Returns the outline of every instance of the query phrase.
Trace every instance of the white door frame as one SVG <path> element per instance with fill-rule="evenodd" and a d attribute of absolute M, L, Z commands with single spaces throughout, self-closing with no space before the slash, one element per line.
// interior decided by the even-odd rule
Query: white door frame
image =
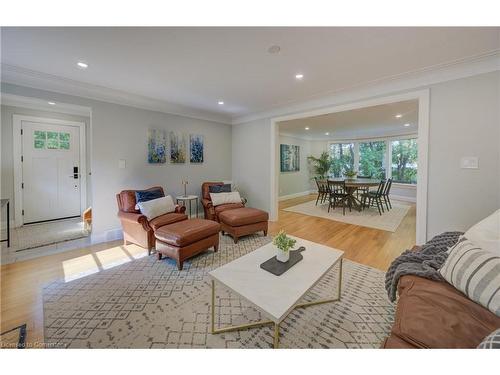
<path fill-rule="evenodd" d="M 80 215 L 86 208 L 87 201 L 86 192 L 87 188 L 86 177 L 86 154 L 85 123 L 42 117 L 21 115 L 13 114 L 13 149 L 14 171 L 14 204 L 15 208 L 14 215 L 14 223 L 15 227 L 19 227 L 23 225 L 23 219 L 22 212 L 23 208 L 22 179 L 22 171 L 23 166 L 21 161 L 22 151 L 22 141 L 21 130 L 23 121 L 72 126 L 79 127 L 80 143 Z"/>
<path fill-rule="evenodd" d="M 271 184 L 271 220 L 276 221 L 278 217 L 279 167 L 279 131 L 278 122 L 332 113 L 409 100 L 418 100 L 418 156 L 417 187 L 416 228 L 416 244 L 424 244 L 427 240 L 427 211 L 428 179 L 428 158 L 430 93 L 429 89 L 425 89 L 405 93 L 352 102 L 353 103 L 343 104 L 295 114 L 278 117 L 271 119 L 270 133 L 271 145 L 271 174 L 270 178 Z"/>

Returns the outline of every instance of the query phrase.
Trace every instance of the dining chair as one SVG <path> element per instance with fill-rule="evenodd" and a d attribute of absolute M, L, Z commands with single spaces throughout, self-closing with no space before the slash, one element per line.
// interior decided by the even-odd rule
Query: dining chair
<path fill-rule="evenodd" d="M 317 205 L 319 200 L 320 203 L 322 203 L 325 201 L 328 196 L 328 186 L 326 181 L 325 180 L 321 180 L 316 177 L 315 176 L 316 185 L 317 183 L 318 194 L 317 199 L 315 205 Z"/>
<path fill-rule="evenodd" d="M 392 178 L 389 178 L 386 183 L 384 189 L 383 194 L 383 198 L 388 211 L 390 210 L 388 209 L 392 209 L 392 205 L 389 196 L 392 185 Z"/>
<path fill-rule="evenodd" d="M 329 199 L 328 212 L 330 212 L 330 208 L 334 208 L 339 205 L 341 205 L 343 209 L 343 215 L 345 215 L 345 209 L 347 205 L 348 194 L 346 190 L 345 181 L 338 181 L 328 180 L 327 185 L 328 183 L 328 193 Z M 351 208 L 349 205 L 349 209 L 351 212 Z"/>
<path fill-rule="evenodd" d="M 368 187 L 370 186 L 361 186 L 363 187 L 358 187 L 356 190 L 356 197 L 359 198 L 359 195 L 363 193 L 368 193 L 370 188 Z M 357 175 L 357 178 L 360 179 L 371 179 L 372 177 L 372 175 L 367 175 L 365 176 L 361 175 Z"/>
<path fill-rule="evenodd" d="M 379 213 L 381 216 L 384 211 L 383 204 L 383 196 L 386 180 L 382 179 L 379 184 L 376 192 L 370 191 L 366 193 L 362 194 L 362 208 L 374 206 L 376 205 Z M 368 206 L 367 203 L 367 199 L 368 201 Z"/>

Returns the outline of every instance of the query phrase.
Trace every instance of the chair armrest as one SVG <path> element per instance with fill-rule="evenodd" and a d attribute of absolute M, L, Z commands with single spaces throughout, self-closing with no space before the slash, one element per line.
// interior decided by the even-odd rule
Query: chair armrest
<path fill-rule="evenodd" d="M 209 208 L 213 207 L 212 201 L 207 199 L 202 199 L 201 201 L 203 206 L 208 209 Z"/>
<path fill-rule="evenodd" d="M 175 211 L 173 212 L 178 213 L 185 213 L 186 209 L 186 207 L 182 205 L 176 205 L 175 207 Z"/>
<path fill-rule="evenodd" d="M 147 217 L 145 215 L 138 213 L 131 213 L 120 211 L 118 213 L 118 217 L 123 223 L 130 224 L 137 224 L 142 225 L 143 229 L 147 231 L 151 230 Z"/>

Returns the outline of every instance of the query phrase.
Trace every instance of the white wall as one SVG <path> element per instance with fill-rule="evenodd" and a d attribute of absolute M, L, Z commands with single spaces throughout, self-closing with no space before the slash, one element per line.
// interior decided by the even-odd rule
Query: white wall
<path fill-rule="evenodd" d="M 7 84 L 2 84 L 2 91 L 15 95 L 26 96 L 91 107 L 92 111 L 91 126 L 91 146 L 93 214 L 93 230 L 96 235 L 102 235 L 109 231 L 119 228 L 120 224 L 116 216 L 117 208 L 115 194 L 124 189 L 141 189 L 156 185 L 162 185 L 170 195 L 175 196 L 184 191 L 180 180 L 187 178 L 189 182 L 187 193 L 200 194 L 201 182 L 211 180 L 231 180 L 231 129 L 230 125 L 162 113 L 50 92 Z M 200 165 L 191 164 L 175 165 L 168 163 L 161 165 L 151 165 L 147 163 L 147 128 L 165 129 L 205 135 L 205 146 L 204 163 Z M 126 169 L 118 169 L 118 159 L 126 159 Z"/>
<path fill-rule="evenodd" d="M 14 114 L 64 120 L 71 121 L 84 122 L 86 130 L 86 137 L 89 138 L 90 132 L 90 118 L 86 117 L 53 112 L 43 111 L 17 107 L 2 105 L 0 109 L 1 115 L 1 133 L 2 137 L 1 150 L 1 197 L 10 199 L 10 210 L 11 220 L 14 219 L 15 206 L 14 197 L 14 179 L 13 156 L 13 116 Z M 91 176 L 87 174 L 91 172 L 90 142 L 86 143 L 86 161 L 87 171 L 84 171 L 87 175 L 87 205 L 90 206 L 92 201 L 91 180 Z"/>
<path fill-rule="evenodd" d="M 428 194 L 428 235 L 432 236 L 446 230 L 466 230 L 473 224 L 491 213 L 500 207 L 500 99 L 499 94 L 500 72 L 496 72 L 440 84 L 433 87 L 431 92 L 430 111 L 429 175 Z M 462 156 L 479 156 L 479 169 L 462 169 L 458 166 Z"/>
<path fill-rule="evenodd" d="M 500 71 L 478 75 L 428 86 L 417 86 L 413 90 L 430 88 L 430 121 L 427 232 L 428 238 L 445 230 L 465 230 L 481 218 L 488 215 L 500 206 L 500 145 L 499 96 Z M 259 134 L 262 141 L 254 146 L 269 154 L 271 135 L 271 119 L 266 119 L 238 125 L 239 131 L 233 133 L 233 143 L 243 143 L 242 136 L 252 138 Z M 247 180 L 248 189 L 260 195 L 257 199 L 262 202 L 270 203 L 271 183 L 269 178 L 258 181 Z M 480 156 L 480 166 L 479 170 L 461 170 L 459 166 L 460 156 Z M 270 165 L 259 158 L 255 160 L 245 160 L 245 168 L 252 169 L 258 167 L 263 176 L 270 176 Z M 233 160 L 233 172 L 240 169 L 241 157 Z M 263 207 L 271 210 L 270 204 Z M 277 116 L 283 116 L 288 113 L 282 113 Z M 386 95 L 401 93 L 393 92 Z M 340 104 L 333 101 L 332 105 Z"/>
<path fill-rule="evenodd" d="M 315 188 L 314 180 L 311 180 L 312 176 L 308 162 L 307 157 L 311 155 L 311 142 L 306 140 L 284 135 L 279 135 L 279 143 L 282 144 L 295 145 L 300 147 L 300 170 L 296 172 L 280 172 L 279 177 L 279 195 L 280 197 L 303 193 L 305 193 Z"/>
<path fill-rule="evenodd" d="M 270 171 L 271 148 L 270 143 L 270 120 L 261 120 L 246 124 L 238 125 L 234 125 L 232 131 L 232 181 L 238 188 L 243 196 L 248 199 L 248 205 L 257 208 L 269 210 L 270 204 L 270 188 L 271 184 Z"/>

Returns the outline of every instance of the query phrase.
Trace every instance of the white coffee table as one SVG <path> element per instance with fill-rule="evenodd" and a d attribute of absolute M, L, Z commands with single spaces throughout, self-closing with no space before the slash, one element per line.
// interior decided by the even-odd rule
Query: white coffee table
<path fill-rule="evenodd" d="M 259 248 L 254 251 L 210 272 L 212 280 L 211 323 L 211 333 L 214 334 L 257 327 L 269 324 L 274 324 L 274 347 L 277 348 L 279 344 L 279 326 L 292 310 L 318 304 L 339 301 L 341 296 L 342 270 L 342 263 L 343 251 L 335 249 L 296 237 L 289 236 L 297 240 L 296 248 L 303 246 L 307 249 L 301 253 L 304 259 L 280 276 L 276 276 L 260 268 L 260 264 L 276 255 L 274 246 L 270 243 Z M 269 318 L 269 320 L 222 328 L 215 328 L 215 282 L 218 282 L 249 302 L 256 308 Z M 337 289 L 337 297 L 330 299 L 302 303 L 298 302 L 320 281 L 323 276 L 339 263 L 339 275 Z"/>

